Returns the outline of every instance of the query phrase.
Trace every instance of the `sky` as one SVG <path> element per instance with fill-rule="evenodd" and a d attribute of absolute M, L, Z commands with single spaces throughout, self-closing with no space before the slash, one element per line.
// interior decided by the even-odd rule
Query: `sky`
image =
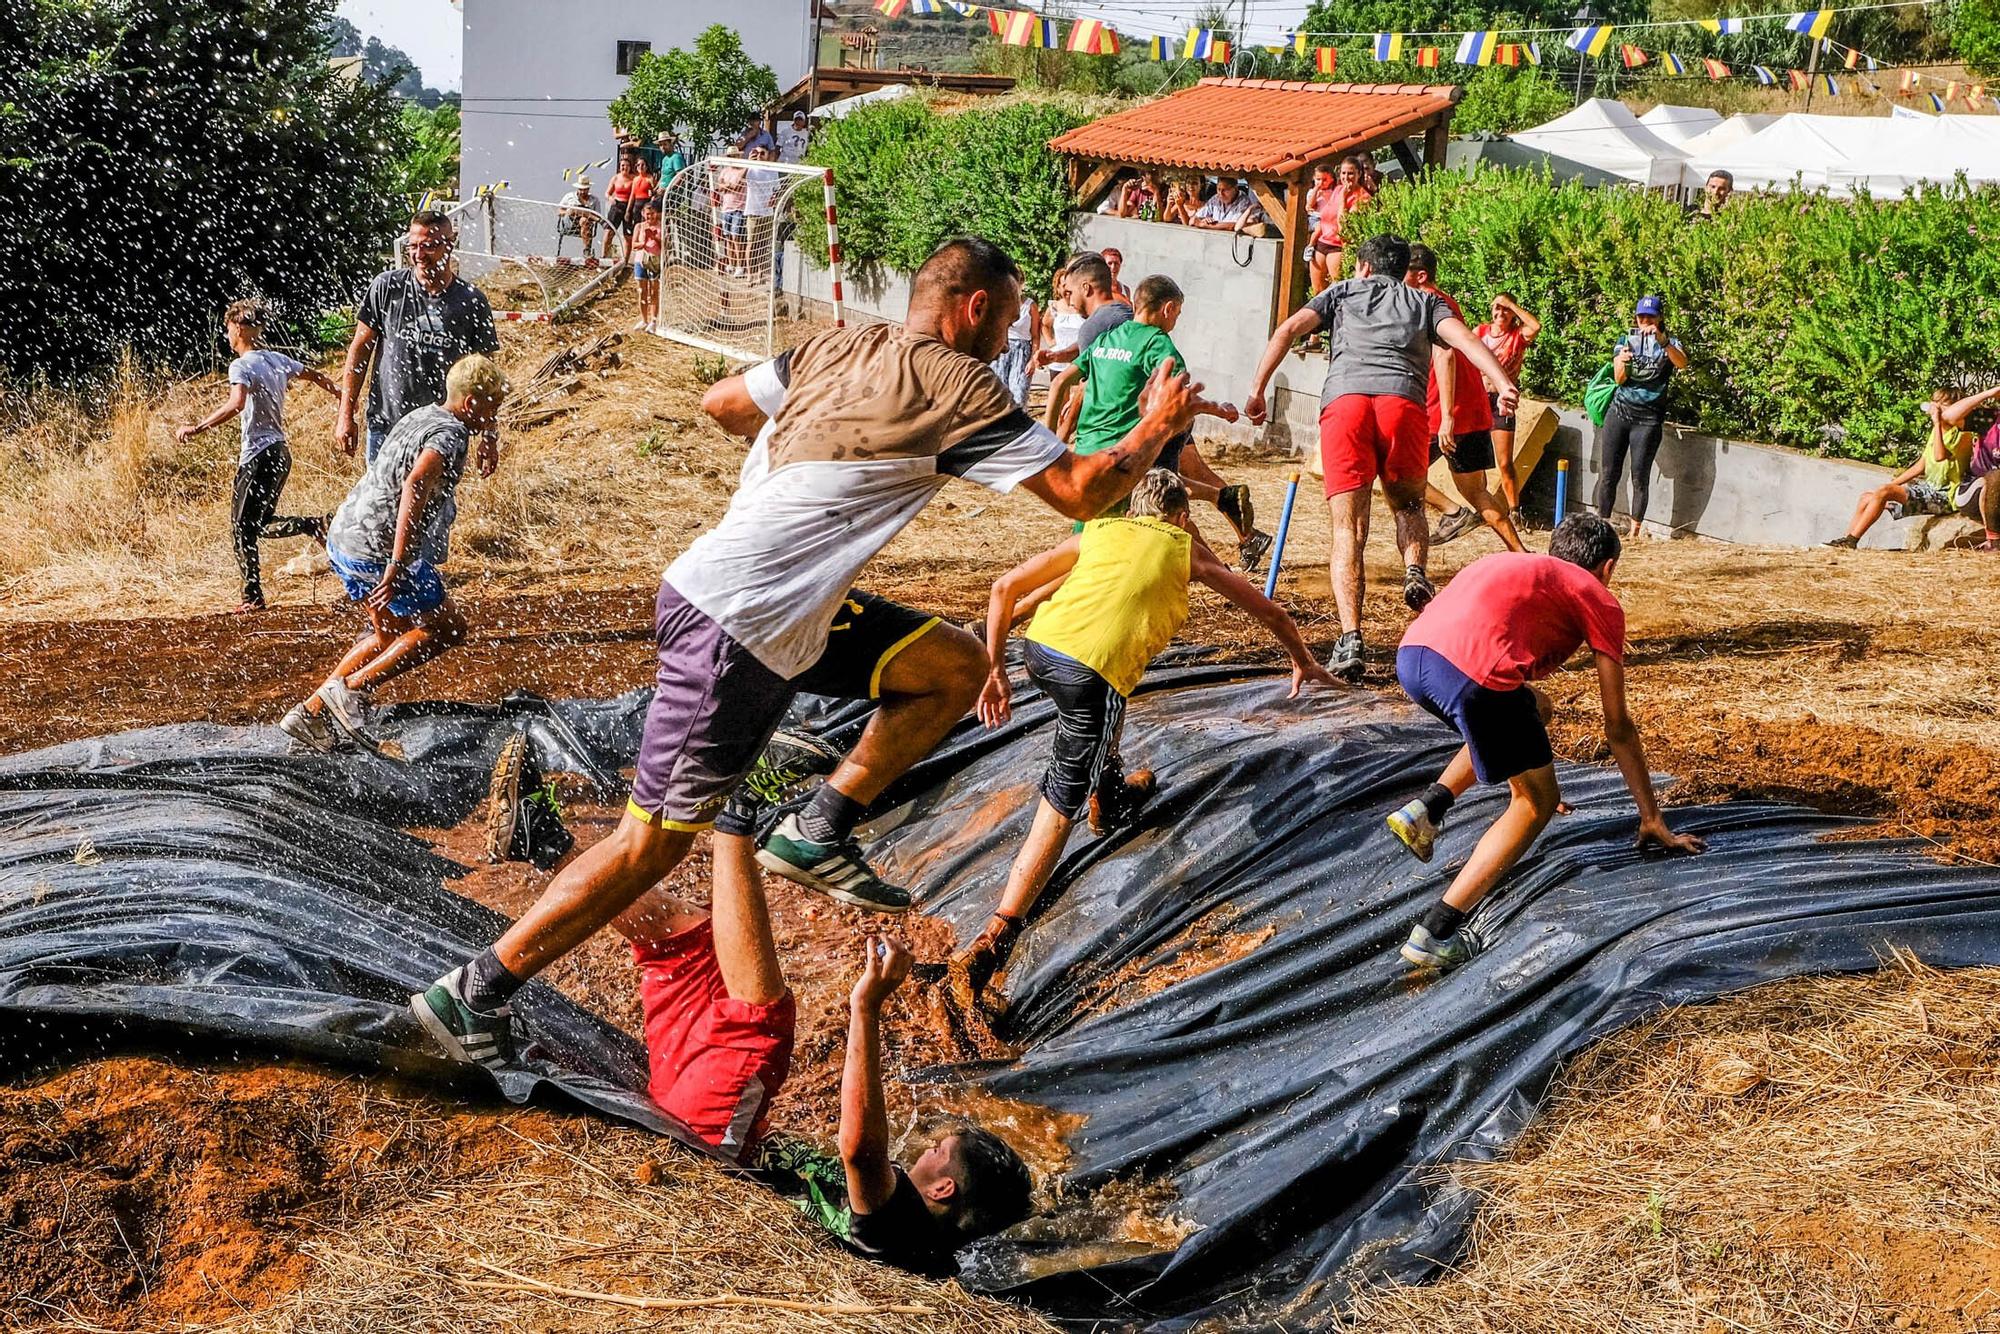
<path fill-rule="evenodd" d="M 460 89 L 460 12 L 447 0 L 341 0 L 339 11 L 367 37 L 372 35 L 388 45 L 402 48 L 417 65 L 426 84 L 448 92 Z"/>

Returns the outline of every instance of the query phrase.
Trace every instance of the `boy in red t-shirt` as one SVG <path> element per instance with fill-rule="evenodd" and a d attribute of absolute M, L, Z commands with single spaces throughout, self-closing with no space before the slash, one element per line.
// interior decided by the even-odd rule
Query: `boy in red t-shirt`
<path fill-rule="evenodd" d="M 1556 671 L 1586 642 L 1592 649 L 1599 679 L 1607 741 L 1639 809 L 1637 844 L 1686 854 L 1703 851 L 1703 840 L 1670 831 L 1657 805 L 1639 735 L 1626 709 L 1623 660 L 1626 616 L 1608 586 L 1622 549 L 1612 525 L 1587 511 L 1566 519 L 1553 533 L 1548 555 L 1512 551 L 1485 557 L 1462 570 L 1411 625 L 1397 654 L 1397 677 L 1410 698 L 1459 731 L 1465 742 L 1436 783 L 1386 819 L 1389 829 L 1421 861 L 1429 862 L 1443 817 L 1473 782 L 1510 784 L 1511 803 L 1480 840 L 1446 892 L 1415 926 L 1400 953 L 1418 967 L 1451 968 L 1471 957 L 1475 947 L 1458 929 L 1470 912 L 1518 861 L 1557 811 L 1560 796 L 1546 724 L 1552 705 L 1531 683 Z"/>

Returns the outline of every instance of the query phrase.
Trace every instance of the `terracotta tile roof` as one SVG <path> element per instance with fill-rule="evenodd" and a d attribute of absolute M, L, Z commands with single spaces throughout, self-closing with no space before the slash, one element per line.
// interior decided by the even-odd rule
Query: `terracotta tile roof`
<path fill-rule="evenodd" d="M 1447 84 L 1415 85 L 1324 83 L 1210 77 L 1176 94 L 1104 118 L 1049 141 L 1052 149 L 1083 158 L 1207 171 L 1282 176 L 1359 146 L 1379 142 L 1406 127 L 1411 131 L 1455 104 L 1462 90 Z"/>

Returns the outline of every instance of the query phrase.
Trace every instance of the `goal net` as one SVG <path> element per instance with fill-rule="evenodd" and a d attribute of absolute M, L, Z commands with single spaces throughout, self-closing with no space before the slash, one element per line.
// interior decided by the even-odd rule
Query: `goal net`
<path fill-rule="evenodd" d="M 739 360 L 765 359 L 826 325 L 826 318 L 812 318 L 802 297 L 803 274 L 793 273 L 788 288 L 785 249 L 799 215 L 824 211 L 831 245 L 831 321 L 840 323 L 840 283 L 831 173 L 820 167 L 713 156 L 689 166 L 665 190 L 662 200 L 663 229 L 658 332 L 664 337 Z"/>
<path fill-rule="evenodd" d="M 608 224 L 601 195 L 589 206 L 522 198 L 485 188 L 472 198 L 447 207 L 458 227 L 456 256 L 461 272 L 488 296 L 497 319 L 556 320 L 621 276 L 624 243 Z"/>

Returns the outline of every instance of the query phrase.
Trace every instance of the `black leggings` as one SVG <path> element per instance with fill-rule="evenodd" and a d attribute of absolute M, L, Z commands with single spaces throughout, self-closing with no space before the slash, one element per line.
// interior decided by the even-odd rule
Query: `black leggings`
<path fill-rule="evenodd" d="M 1118 743 L 1127 701 L 1102 676 L 1087 666 L 1031 640 L 1026 644 L 1026 662 L 1030 678 L 1057 707 L 1053 754 L 1041 785 L 1041 794 L 1058 813 L 1074 821 L 1094 792 L 1124 781 Z"/>
<path fill-rule="evenodd" d="M 292 516 L 276 516 L 275 510 L 289 474 L 291 460 L 287 447 L 282 443 L 270 445 L 246 463 L 239 464 L 234 487 L 232 511 L 232 543 L 242 579 L 244 602 L 262 602 L 258 540 L 322 535 L 325 524 L 320 519 Z"/>
<path fill-rule="evenodd" d="M 1634 411 L 1615 401 L 1608 412 L 1599 436 L 1601 447 L 1600 470 L 1596 489 L 1595 508 L 1600 516 L 1608 519 L 1613 512 L 1620 475 L 1629 452 L 1631 463 L 1631 499 L 1629 512 L 1636 523 L 1644 518 L 1648 507 L 1653 464 L 1662 436 L 1665 415 L 1660 412 Z"/>

